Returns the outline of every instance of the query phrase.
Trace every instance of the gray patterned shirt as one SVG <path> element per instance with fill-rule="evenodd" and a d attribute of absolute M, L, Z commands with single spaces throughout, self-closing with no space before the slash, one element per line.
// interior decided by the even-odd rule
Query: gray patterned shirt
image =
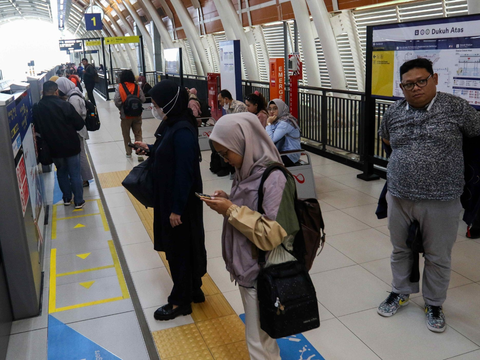
<path fill-rule="evenodd" d="M 464 164 L 462 148 L 463 140 L 463 135 L 469 137 L 480 136 L 480 114 L 463 99 L 446 93 L 439 92 L 427 108 L 417 109 L 409 106 L 405 99 L 397 101 L 385 113 L 379 131 L 379 136 L 389 141 L 393 151 L 389 160 L 387 172 L 388 190 L 395 197 L 413 200 L 437 200 L 446 201 L 455 199 L 460 197 L 463 191 L 464 181 Z"/>
<path fill-rule="evenodd" d="M 243 102 L 233 99 L 232 98 L 232 102 L 230 105 L 228 110 L 226 110 L 227 115 L 228 114 L 244 112 L 247 112 L 247 108 L 245 104 Z"/>

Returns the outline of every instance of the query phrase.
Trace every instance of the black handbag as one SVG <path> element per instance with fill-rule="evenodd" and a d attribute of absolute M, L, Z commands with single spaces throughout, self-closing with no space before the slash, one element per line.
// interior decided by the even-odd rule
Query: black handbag
<path fill-rule="evenodd" d="M 259 250 L 258 262 L 261 268 L 257 281 L 257 292 L 259 304 L 260 320 L 260 326 L 269 336 L 276 339 L 304 332 L 321 326 L 315 288 L 313 284 L 303 261 L 290 261 L 265 267 L 265 251 Z M 262 214 L 264 213 L 262 205 L 263 195 L 263 186 L 260 186 L 259 191 L 258 211 Z M 281 243 L 285 250 L 295 257 L 294 253 L 290 252 Z"/>
<path fill-rule="evenodd" d="M 315 289 L 307 270 L 302 262 L 294 261 L 284 263 L 272 265 L 261 270 L 257 280 L 257 291 L 259 303 L 260 321 L 261 328 L 271 337 L 276 339 L 304 332 L 321 326 Z"/>
<path fill-rule="evenodd" d="M 138 201 L 146 207 L 154 207 L 154 178 L 152 166 L 153 164 L 153 158 L 149 157 L 149 158 L 133 168 L 123 181 L 122 184 Z"/>

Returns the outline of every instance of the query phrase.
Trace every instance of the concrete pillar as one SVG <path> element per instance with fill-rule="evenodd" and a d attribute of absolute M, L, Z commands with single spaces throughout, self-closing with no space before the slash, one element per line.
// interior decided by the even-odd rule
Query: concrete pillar
<path fill-rule="evenodd" d="M 153 54 L 153 50 L 152 39 L 143 22 L 137 12 L 131 4 L 129 0 L 123 0 L 122 4 L 123 3 L 127 10 L 134 19 L 135 23 L 143 37 L 144 44 L 146 45 L 147 51 L 145 51 L 146 59 L 146 65 L 148 69 L 153 69 L 153 60 L 152 62 Z"/>
<path fill-rule="evenodd" d="M 348 35 L 349 40 L 350 48 L 355 69 L 356 78 L 358 90 L 362 92 L 365 90 L 365 80 L 364 61 L 361 47 L 360 40 L 357 33 L 355 29 L 353 14 L 351 10 L 347 10 L 342 12 L 342 23 Z"/>
<path fill-rule="evenodd" d="M 302 42 L 302 46 L 304 61 L 305 62 L 304 67 L 308 81 L 308 86 L 320 87 L 322 86 L 319 68 L 314 36 L 310 22 L 309 12 L 305 0 L 296 0 L 291 2 L 295 17 L 300 37 Z"/>
<path fill-rule="evenodd" d="M 214 0 L 215 5 L 219 14 L 228 39 L 232 40 L 236 39 L 240 40 L 241 50 L 247 73 L 248 73 L 249 80 L 258 80 L 259 78 L 258 70 L 254 54 L 251 48 L 243 27 L 235 10 L 231 1 L 219 0 Z"/>
<path fill-rule="evenodd" d="M 124 44 L 127 54 L 130 60 L 131 68 L 132 72 L 133 71 L 134 75 L 138 75 L 137 63 L 134 52 L 133 51 L 130 46 L 130 44 L 126 43 L 128 44 Z M 105 16 L 107 16 L 110 20 L 114 26 L 112 29 L 116 35 L 117 37 L 126 36 L 121 31 L 119 26 L 114 20 L 110 13 L 106 13 Z"/>
<path fill-rule="evenodd" d="M 202 76 L 209 72 L 213 71 L 212 70 L 209 63 L 199 35 L 192 20 L 192 19 L 182 3 L 178 0 L 170 0 L 181 22 L 187 36 L 194 59 L 197 70 L 197 74 Z"/>
<path fill-rule="evenodd" d="M 330 16 L 323 0 L 306 0 L 320 39 L 324 54 L 326 63 L 330 78 L 331 84 L 333 89 L 346 90 L 347 86 L 340 55 L 333 30 L 330 21 Z M 291 1 L 292 5 L 297 1 Z"/>
<path fill-rule="evenodd" d="M 172 48 L 176 47 L 173 42 L 171 37 L 166 28 L 156 9 L 153 5 L 150 0 L 137 0 L 140 2 L 146 7 L 157 29 L 161 35 L 161 38 L 165 48 Z"/>

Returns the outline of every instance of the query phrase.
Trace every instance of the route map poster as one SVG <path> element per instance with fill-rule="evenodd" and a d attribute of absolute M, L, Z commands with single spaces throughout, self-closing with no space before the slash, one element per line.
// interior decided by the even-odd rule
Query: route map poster
<path fill-rule="evenodd" d="M 458 96 L 466 100 L 475 107 L 480 108 L 480 15 L 436 19 L 432 20 L 374 26 L 372 30 L 371 48 L 372 52 L 371 74 L 372 88 L 371 92 L 372 96 L 402 98 L 403 94 L 399 85 L 401 81 L 399 71 L 401 65 L 405 62 L 418 57 L 428 58 L 432 61 L 434 72 L 438 73 L 438 83 L 437 90 Z"/>

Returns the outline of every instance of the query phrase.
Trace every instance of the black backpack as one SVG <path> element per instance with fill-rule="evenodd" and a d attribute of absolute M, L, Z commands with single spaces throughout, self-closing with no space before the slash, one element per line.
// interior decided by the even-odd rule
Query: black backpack
<path fill-rule="evenodd" d="M 319 255 L 323 248 L 325 241 L 324 223 L 319 203 L 317 199 L 298 199 L 296 191 L 294 201 L 296 214 L 299 222 L 300 228 L 294 239 L 292 255 L 306 266 L 307 271 L 311 269 L 315 257 Z M 258 192 L 258 203 L 260 209 L 263 202 L 263 184 L 271 172 L 278 169 L 282 171 L 286 177 L 292 176 L 288 170 L 281 164 L 274 163 L 265 170 L 262 177 Z"/>
<path fill-rule="evenodd" d="M 125 101 L 123 103 L 123 109 L 126 116 L 136 117 L 141 116 L 143 110 L 143 106 L 142 102 L 137 94 L 139 94 L 139 89 L 137 84 L 135 84 L 134 94 L 131 94 L 128 89 L 124 83 L 121 83 L 122 86 L 127 96 Z"/>
<path fill-rule="evenodd" d="M 85 99 L 85 105 L 87 112 L 85 122 L 86 127 L 88 131 L 96 131 L 100 129 L 100 125 L 101 125 L 99 117 L 96 106 L 90 101 Z M 80 94 L 76 93 L 74 93 L 69 97 L 74 96 L 80 96 Z"/>

